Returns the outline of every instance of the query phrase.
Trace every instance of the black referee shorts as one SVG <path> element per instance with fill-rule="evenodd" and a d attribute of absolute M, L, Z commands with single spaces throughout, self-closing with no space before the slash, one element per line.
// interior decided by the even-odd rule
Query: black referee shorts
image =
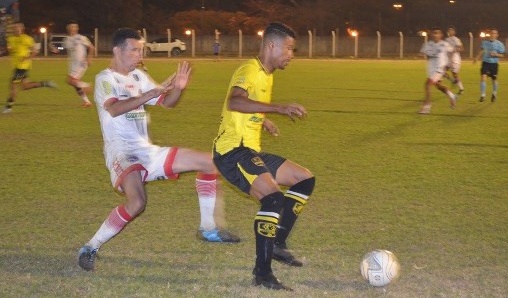
<path fill-rule="evenodd" d="M 17 83 L 18 83 L 24 79 L 28 77 L 28 70 L 24 69 L 19 69 L 15 68 L 13 72 L 13 76 L 11 80 L 12 82 Z"/>
<path fill-rule="evenodd" d="M 498 71 L 498 63 L 494 63 L 482 62 L 481 71 L 481 75 L 486 75 L 494 80 L 497 79 Z"/>
<path fill-rule="evenodd" d="M 249 194 L 251 186 L 255 179 L 261 174 L 269 172 L 274 178 L 278 169 L 286 160 L 286 159 L 273 154 L 258 152 L 246 147 L 238 147 L 227 153 L 222 155 L 214 151 L 213 161 L 218 170 L 225 179 L 247 194 Z"/>

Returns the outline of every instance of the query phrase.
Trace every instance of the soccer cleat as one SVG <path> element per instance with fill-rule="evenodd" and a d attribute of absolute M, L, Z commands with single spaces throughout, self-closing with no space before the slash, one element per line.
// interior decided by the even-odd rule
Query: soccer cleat
<path fill-rule="evenodd" d="M 430 114 L 431 109 L 431 105 L 430 104 L 427 104 L 423 105 L 419 112 L 419 114 Z"/>
<path fill-rule="evenodd" d="M 91 85 L 90 84 L 85 82 L 80 81 L 76 83 L 76 87 L 84 89 L 82 88 L 89 88 Z"/>
<path fill-rule="evenodd" d="M 95 269 L 95 259 L 97 256 L 98 249 L 93 249 L 92 247 L 88 246 L 84 246 L 79 250 L 78 257 L 78 263 L 81 268 L 87 271 L 91 271 Z"/>
<path fill-rule="evenodd" d="M 197 232 L 197 238 L 206 242 L 229 243 L 236 243 L 240 242 L 240 238 L 239 237 L 224 229 L 221 229 L 215 228 L 211 230 L 205 231 L 204 229 L 200 228 Z"/>
<path fill-rule="evenodd" d="M 253 285 L 258 286 L 262 286 L 268 289 L 277 290 L 293 291 L 293 289 L 286 286 L 281 283 L 279 279 L 278 279 L 270 272 L 269 274 L 265 275 L 260 275 L 256 274 L 256 269 L 254 269 L 253 274 L 254 274 Z"/>
<path fill-rule="evenodd" d="M 298 267 L 302 267 L 303 266 L 303 262 L 299 260 L 289 251 L 285 245 L 275 244 L 274 243 L 273 252 L 273 259 L 280 262 L 290 266 Z"/>
<path fill-rule="evenodd" d="M 58 86 L 54 81 L 43 81 L 43 87 L 54 88 L 56 89 Z"/>
<path fill-rule="evenodd" d="M 495 102 L 497 98 L 496 94 L 492 94 L 491 98 L 491 102 Z"/>
<path fill-rule="evenodd" d="M 456 108 L 456 104 L 458 97 L 458 95 L 453 95 L 452 99 L 451 97 L 450 100 L 450 107 L 451 109 L 455 109 Z"/>
<path fill-rule="evenodd" d="M 460 89 L 458 93 L 458 95 L 462 95 L 464 93 L 464 89 Z"/>
<path fill-rule="evenodd" d="M 482 95 L 479 100 L 479 102 L 483 102 L 485 100 L 485 96 Z"/>
<path fill-rule="evenodd" d="M 92 106 L 92 103 L 90 102 L 85 102 L 81 105 L 83 108 L 87 108 Z"/>
<path fill-rule="evenodd" d="M 2 113 L 7 114 L 12 112 L 12 108 L 5 107 Z"/>

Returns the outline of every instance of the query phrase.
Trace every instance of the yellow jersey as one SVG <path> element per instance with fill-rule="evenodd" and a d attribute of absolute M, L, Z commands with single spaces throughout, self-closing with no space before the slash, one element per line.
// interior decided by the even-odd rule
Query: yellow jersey
<path fill-rule="evenodd" d="M 235 148 L 242 146 L 250 148 L 258 152 L 261 150 L 261 141 L 260 141 L 263 122 L 265 117 L 264 113 L 244 113 L 228 110 L 228 101 L 229 95 L 235 86 L 247 91 L 249 99 L 265 103 L 270 103 L 271 99 L 273 82 L 273 75 L 266 72 L 259 59 L 250 59 L 241 65 L 235 72 L 231 80 L 225 102 L 222 110 L 221 121 L 218 134 L 214 141 L 214 150 L 222 155 L 230 151 Z"/>
<path fill-rule="evenodd" d="M 32 65 L 31 56 L 35 43 L 33 38 L 28 35 L 24 34 L 18 35 L 12 35 L 7 37 L 7 42 L 9 54 L 12 58 L 12 63 L 14 68 L 26 70 L 30 69 Z"/>

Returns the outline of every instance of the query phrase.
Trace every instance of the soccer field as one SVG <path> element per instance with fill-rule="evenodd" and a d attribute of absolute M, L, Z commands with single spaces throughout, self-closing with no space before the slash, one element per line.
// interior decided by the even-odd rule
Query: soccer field
<path fill-rule="evenodd" d="M 263 149 L 289 158 L 309 168 L 316 175 L 317 185 L 289 240 L 290 248 L 306 261 L 303 268 L 293 268 L 274 263 L 274 273 L 296 293 L 275 292 L 251 286 L 254 253 L 253 218 L 258 208 L 257 203 L 222 182 L 227 227 L 242 237 L 242 242 L 234 245 L 206 244 L 194 238 L 199 222 L 198 203 L 194 188 L 194 173 L 184 174 L 176 181 L 153 182 L 147 185 L 149 201 L 146 211 L 120 234 L 102 247 L 95 272 L 86 272 L 77 267 L 77 251 L 93 234 L 108 214 L 123 198 L 112 190 L 102 154 L 102 138 L 95 108 L 83 109 L 76 94 L 64 81 L 67 67 L 65 59 L 39 59 L 34 62 L 31 79 L 54 79 L 60 86 L 59 91 L 45 88 L 20 92 L 12 114 L 0 114 L 0 201 L 2 213 L 0 220 L 0 297 L 423 297 L 506 297 L 508 272 L 508 65 L 500 66 L 500 94 L 496 103 L 479 103 L 478 66 L 465 61 L 462 73 L 466 91 L 458 102 L 456 110 L 451 110 L 444 95 L 434 90 L 432 115 L 417 115 L 423 96 L 425 61 L 294 60 L 285 72 L 276 72 L 273 99 L 277 102 L 299 102 L 310 112 L 306 120 L 293 122 L 283 116 L 271 115 L 282 131 L 277 139 L 264 134 Z M 230 77 L 240 60 L 194 60 L 191 82 L 180 104 L 173 111 L 151 106 L 151 137 L 155 144 L 181 146 L 209 151 L 217 131 L 220 113 Z M 364 253 L 377 248 L 390 250 L 398 256 L 402 268 L 400 280 L 384 288 L 370 287 L 360 275 L 359 264 Z M 149 73 L 160 82 L 175 70 L 177 59 L 146 60 Z M 0 62 L 0 100 L 6 100 L 10 69 L 9 61 L 2 58 Z M 92 83 L 95 74 L 109 64 L 108 59 L 97 59 L 84 78 Z"/>

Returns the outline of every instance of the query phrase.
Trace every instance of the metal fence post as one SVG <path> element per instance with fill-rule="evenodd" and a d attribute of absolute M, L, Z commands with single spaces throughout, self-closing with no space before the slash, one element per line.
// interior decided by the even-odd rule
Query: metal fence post
<path fill-rule="evenodd" d="M 377 57 L 378 59 L 381 58 L 381 35 L 380 31 L 375 32 L 377 33 Z"/>
<path fill-rule="evenodd" d="M 309 58 L 312 58 L 313 54 L 313 36 L 311 30 L 308 30 L 309 42 L 309 55 L 308 53 Z"/>
<path fill-rule="evenodd" d="M 474 51 L 474 40 L 473 33 L 471 32 L 469 32 L 470 43 L 469 48 L 469 55 L 470 59 L 473 59 Z"/>
<path fill-rule="evenodd" d="M 94 42 L 95 50 L 94 57 L 96 57 L 98 56 L 99 44 L 99 30 L 100 29 L 96 28 L 94 30 Z"/>
<path fill-rule="evenodd" d="M 404 55 L 404 37 L 403 33 L 399 31 L 400 41 L 399 51 L 400 53 L 400 59 L 403 59 Z"/>
<path fill-rule="evenodd" d="M 171 29 L 167 29 L 168 44 L 169 43 L 171 43 L 172 34 L 171 33 Z M 171 57 L 171 52 L 169 49 L 167 56 L 168 54 L 168 57 Z"/>
<path fill-rule="evenodd" d="M 331 31 L 332 35 L 332 57 L 335 58 L 336 56 L 336 35 L 335 31 Z"/>
<path fill-rule="evenodd" d="M 243 54 L 243 34 L 242 30 L 238 30 L 239 36 L 239 58 L 242 58 Z"/>

